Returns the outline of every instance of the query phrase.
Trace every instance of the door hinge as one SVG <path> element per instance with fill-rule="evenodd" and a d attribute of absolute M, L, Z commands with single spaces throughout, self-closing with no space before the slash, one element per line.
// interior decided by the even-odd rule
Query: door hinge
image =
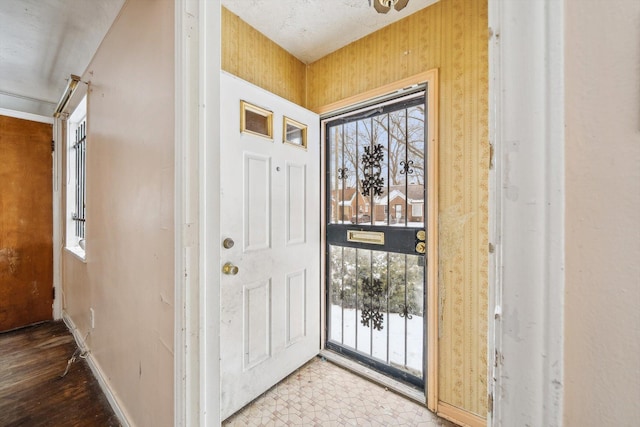
<path fill-rule="evenodd" d="M 493 411 L 493 395 L 494 394 L 490 393 L 488 395 L 487 407 L 488 405 L 487 410 L 490 413 L 494 412 Z"/>
<path fill-rule="evenodd" d="M 56 287 L 52 288 L 52 299 L 55 300 L 56 296 L 56 290 L 55 288 Z"/>
<path fill-rule="evenodd" d="M 52 140 L 51 143 L 51 151 L 54 152 L 55 152 L 55 140 Z"/>

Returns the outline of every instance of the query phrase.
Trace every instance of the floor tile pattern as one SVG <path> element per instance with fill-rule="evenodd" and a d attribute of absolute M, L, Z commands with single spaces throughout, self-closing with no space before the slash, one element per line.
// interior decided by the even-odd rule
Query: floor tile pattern
<path fill-rule="evenodd" d="M 225 421 L 222 426 L 368 426 L 453 427 L 454 425 L 437 417 L 426 408 L 320 358 L 315 358 Z"/>

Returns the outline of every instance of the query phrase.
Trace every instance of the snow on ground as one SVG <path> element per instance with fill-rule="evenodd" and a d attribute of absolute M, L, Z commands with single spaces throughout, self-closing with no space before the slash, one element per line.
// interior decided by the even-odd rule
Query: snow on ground
<path fill-rule="evenodd" d="M 406 325 L 406 342 L 407 350 L 406 366 L 413 371 L 422 372 L 423 352 L 424 320 L 422 316 L 412 315 L 412 319 L 406 319 L 395 313 L 384 314 L 383 328 L 381 331 L 365 326 L 361 322 L 361 312 L 354 309 L 343 309 L 338 305 L 331 304 L 330 328 L 330 339 L 389 364 L 402 368 L 405 364 L 405 323 Z M 357 348 L 356 344 L 356 324 L 357 326 Z M 342 332 L 344 326 L 344 341 Z M 387 359 L 387 346 L 389 350 Z"/>

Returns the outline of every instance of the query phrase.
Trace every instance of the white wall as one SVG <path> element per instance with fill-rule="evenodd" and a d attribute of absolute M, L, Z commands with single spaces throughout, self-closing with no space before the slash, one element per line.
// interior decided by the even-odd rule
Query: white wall
<path fill-rule="evenodd" d="M 144 0 L 128 0 L 83 76 L 83 80 L 91 82 L 88 99 L 86 264 L 65 250 L 63 254 L 63 278 L 64 310 L 72 319 L 82 337 L 89 333 L 87 341 L 91 354 L 133 425 L 141 426 L 167 426 L 173 424 L 174 342 L 174 3 L 170 1 Z M 89 308 L 95 311 L 95 328 L 90 328 Z"/>
<path fill-rule="evenodd" d="M 564 420 L 566 426 L 631 426 L 640 423 L 640 2 L 633 0 L 566 0 L 566 7 L 566 252 L 565 351 L 565 393 Z"/>

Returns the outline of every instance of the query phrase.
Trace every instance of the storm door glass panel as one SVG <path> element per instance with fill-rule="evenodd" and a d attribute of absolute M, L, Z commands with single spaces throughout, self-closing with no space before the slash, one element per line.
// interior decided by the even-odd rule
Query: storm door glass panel
<path fill-rule="evenodd" d="M 390 253 L 381 251 L 372 251 L 371 274 L 371 283 L 375 286 L 379 286 L 379 292 L 369 295 L 365 294 L 365 305 L 372 310 L 377 310 L 381 313 L 380 322 L 389 324 L 389 311 L 390 307 L 388 295 L 388 287 L 389 259 Z M 370 327 L 363 324 L 363 335 L 369 334 L 369 339 L 371 343 L 371 350 L 370 354 L 373 358 L 384 361 L 388 360 L 389 336 L 388 331 L 383 328 Z"/>
<path fill-rule="evenodd" d="M 424 158 L 426 133 L 424 127 L 425 91 L 325 122 L 327 157 L 327 287 L 327 348 L 357 360 L 418 388 L 424 388 L 426 318 L 424 314 L 426 257 L 424 253 L 425 218 L 422 210 L 412 207 L 425 204 Z"/>
<path fill-rule="evenodd" d="M 407 163 L 406 158 L 407 151 L 406 130 L 406 110 L 400 110 L 389 113 L 390 151 L 389 153 L 391 166 L 389 192 L 390 203 L 393 208 L 393 214 L 390 219 L 391 223 L 397 226 L 406 226 L 406 201 L 407 203 L 406 190 L 407 182 L 405 168 Z"/>
<path fill-rule="evenodd" d="M 332 277 L 328 280 L 332 285 L 329 291 L 329 320 L 330 335 L 333 339 L 342 344 L 355 348 L 356 337 L 355 324 L 356 315 L 355 311 L 356 303 L 356 249 L 347 247 L 333 246 L 329 248 L 329 273 Z"/>
<path fill-rule="evenodd" d="M 414 255 L 405 255 L 406 259 L 406 272 L 405 299 L 403 304 L 399 308 L 398 316 L 405 322 L 406 334 L 405 351 L 406 359 L 401 369 L 405 370 L 410 373 L 416 376 L 422 376 L 424 366 L 423 347 L 416 344 L 424 339 L 425 332 L 424 327 L 425 321 L 424 317 L 425 305 L 425 276 L 424 261 L 423 257 Z"/>
<path fill-rule="evenodd" d="M 373 145 L 380 145 L 384 154 L 380 163 L 381 169 L 381 176 L 386 182 L 390 182 L 389 143 L 389 134 L 387 130 L 389 126 L 389 114 L 384 114 L 371 118 L 372 138 Z M 389 193 L 386 187 L 383 187 L 380 195 L 376 196 L 372 196 L 374 206 L 372 210 L 373 224 L 378 225 L 385 225 L 389 224 L 389 214 L 388 210 L 389 202 Z"/>
<path fill-rule="evenodd" d="M 331 161 L 326 165 L 329 172 L 329 186 L 330 192 L 329 208 L 330 210 L 328 218 L 330 223 L 337 223 L 342 222 L 343 212 L 343 208 L 345 196 L 344 192 L 345 190 L 344 186 L 346 174 L 343 158 L 343 145 L 342 141 L 343 133 L 343 126 L 336 126 L 331 131 L 331 133 L 328 137 L 328 148 L 331 155 Z"/>
<path fill-rule="evenodd" d="M 423 263 L 420 256 L 401 254 L 392 254 L 391 259 L 391 284 L 389 292 L 390 306 L 390 335 L 394 340 L 390 347 L 394 350 L 390 355 L 390 364 L 410 374 L 420 377 L 423 371 L 423 347 L 416 344 L 422 342 L 424 333 L 424 272 Z"/>
<path fill-rule="evenodd" d="M 406 126 L 407 138 L 406 150 L 407 148 L 406 162 L 402 169 L 406 180 L 407 210 L 407 225 L 420 227 L 424 222 L 424 210 L 422 209 L 425 199 L 425 121 L 425 110 L 424 105 L 419 105 L 408 108 L 406 116 L 407 124 Z"/>
<path fill-rule="evenodd" d="M 367 141 L 362 135 L 362 131 L 363 125 L 361 121 L 357 121 L 345 124 L 347 144 L 346 154 L 348 157 L 349 170 L 354 172 L 351 176 L 353 180 L 348 178 L 349 188 L 354 190 L 352 201 L 352 214 L 350 218 L 350 222 L 355 224 L 362 223 L 366 223 L 369 218 L 365 210 L 365 196 L 363 195 L 361 182 L 363 175 L 363 170 L 361 162 L 359 158 L 364 151 Z"/>
<path fill-rule="evenodd" d="M 356 330 L 356 339 L 357 345 L 355 349 L 366 354 L 370 354 L 371 350 L 370 339 L 370 332 L 371 328 L 365 328 L 362 321 L 366 318 L 371 298 L 365 292 L 370 286 L 372 278 L 371 261 L 371 250 L 357 249 L 357 283 L 355 323 L 357 327 Z"/>
<path fill-rule="evenodd" d="M 335 340 L 339 342 L 343 342 L 343 314 L 344 284 L 343 276 L 344 268 L 344 248 L 339 247 L 329 248 L 328 255 L 328 272 L 331 276 L 328 280 L 333 286 L 329 289 L 328 296 L 328 323 L 329 335 Z"/>

